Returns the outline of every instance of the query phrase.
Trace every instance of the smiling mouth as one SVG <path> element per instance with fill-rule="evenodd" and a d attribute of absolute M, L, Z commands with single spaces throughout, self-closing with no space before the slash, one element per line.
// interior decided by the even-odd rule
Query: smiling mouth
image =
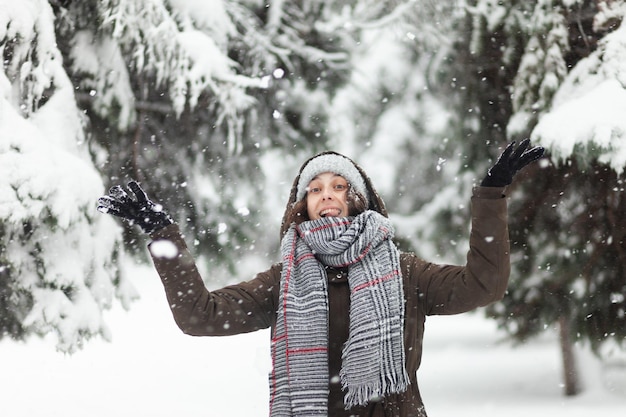
<path fill-rule="evenodd" d="M 341 210 L 337 208 L 329 208 L 323 210 L 319 213 L 320 217 L 337 217 L 341 214 Z"/>

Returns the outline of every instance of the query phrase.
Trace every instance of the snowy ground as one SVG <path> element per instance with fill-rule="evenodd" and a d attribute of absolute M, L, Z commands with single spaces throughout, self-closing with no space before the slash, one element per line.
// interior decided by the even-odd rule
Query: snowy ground
<path fill-rule="evenodd" d="M 55 352 L 52 340 L 33 340 L 25 344 L 6 341 L 0 342 L 0 412 L 3 417 L 101 417 L 242 416 L 267 416 L 267 373 L 269 369 L 268 331 L 225 338 L 195 338 L 181 334 L 171 318 L 158 277 L 151 268 L 135 267 L 131 278 L 143 296 L 128 313 L 117 307 L 108 316 L 114 342 L 92 341 L 80 352 L 70 357 Z M 575 399 L 561 396 L 559 353 L 554 337 L 548 335 L 530 344 L 517 348 L 498 342 L 501 337 L 490 322 L 477 315 L 467 314 L 453 317 L 428 318 L 423 363 L 419 377 L 422 392 L 430 417 L 482 416 L 528 416 L 573 417 L 595 415 L 605 417 L 622 417 L 626 409 L 626 368 L 603 370 L 595 359 L 582 352 L 579 358 L 586 378 L 586 392 Z"/>

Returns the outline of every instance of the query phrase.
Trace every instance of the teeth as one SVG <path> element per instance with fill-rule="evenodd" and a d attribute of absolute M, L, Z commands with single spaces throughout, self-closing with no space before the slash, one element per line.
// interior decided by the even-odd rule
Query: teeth
<path fill-rule="evenodd" d="M 339 209 L 329 208 L 331 209 L 326 209 L 321 212 L 320 211 L 320 216 L 323 217 L 324 217 L 332 213 L 332 212 L 336 212 L 338 216 L 339 215 L 341 211 Z"/>

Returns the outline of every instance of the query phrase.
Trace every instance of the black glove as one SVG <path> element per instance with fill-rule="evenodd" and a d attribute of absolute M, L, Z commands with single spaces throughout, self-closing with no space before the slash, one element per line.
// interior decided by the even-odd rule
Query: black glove
<path fill-rule="evenodd" d="M 514 151 L 515 141 L 509 144 L 500 156 L 492 168 L 490 168 L 486 176 L 481 182 L 481 186 L 490 187 L 503 187 L 511 184 L 514 176 L 516 173 L 530 163 L 542 157 L 544 153 L 544 147 L 534 147 L 528 150 L 527 149 L 530 143 L 530 139 L 524 139 Z"/>
<path fill-rule="evenodd" d="M 103 213 L 109 213 L 130 222 L 131 225 L 135 224 L 139 225 L 144 232 L 150 234 L 164 227 L 173 223 L 173 221 L 167 213 L 163 210 L 162 206 L 156 204 L 148 199 L 147 195 L 136 181 L 130 181 L 127 186 L 134 195 L 134 198 L 130 197 L 119 184 L 113 187 L 109 190 L 109 194 L 98 199 L 97 210 Z"/>

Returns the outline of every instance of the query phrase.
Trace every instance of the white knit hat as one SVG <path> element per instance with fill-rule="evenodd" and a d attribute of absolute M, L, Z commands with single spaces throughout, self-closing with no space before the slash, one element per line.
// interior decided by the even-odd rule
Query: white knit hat
<path fill-rule="evenodd" d="M 306 194 L 309 183 L 318 175 L 325 172 L 331 172 L 340 175 L 345 178 L 354 190 L 360 194 L 365 200 L 366 205 L 369 205 L 367 189 L 365 182 L 359 171 L 351 160 L 341 155 L 329 153 L 320 155 L 310 160 L 302 170 L 297 186 L 296 201 L 300 201 Z"/>

